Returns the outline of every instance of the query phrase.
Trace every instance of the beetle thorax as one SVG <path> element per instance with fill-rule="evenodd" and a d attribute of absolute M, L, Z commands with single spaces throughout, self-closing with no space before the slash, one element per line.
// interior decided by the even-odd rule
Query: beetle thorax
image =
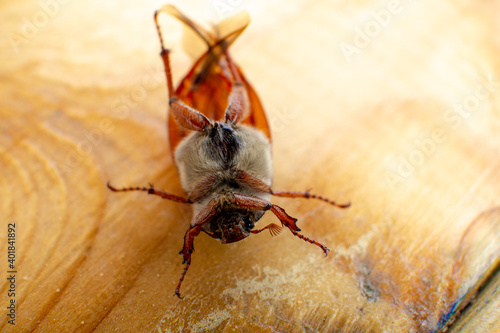
<path fill-rule="evenodd" d="M 243 171 L 271 186 L 272 176 L 271 146 L 268 140 L 259 130 L 243 125 L 231 127 L 221 123 L 206 132 L 193 132 L 180 143 L 175 153 L 175 158 L 182 186 L 186 193 L 190 194 L 198 184 L 210 175 L 219 174 L 230 180 L 232 171 L 237 170 Z"/>

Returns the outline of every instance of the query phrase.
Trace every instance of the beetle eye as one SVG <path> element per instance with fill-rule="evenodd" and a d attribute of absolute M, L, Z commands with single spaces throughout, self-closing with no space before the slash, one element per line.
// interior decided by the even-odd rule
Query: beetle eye
<path fill-rule="evenodd" d="M 244 228 L 249 231 L 254 228 L 254 223 L 251 218 L 251 217 L 247 215 L 243 217 L 244 227 Z"/>

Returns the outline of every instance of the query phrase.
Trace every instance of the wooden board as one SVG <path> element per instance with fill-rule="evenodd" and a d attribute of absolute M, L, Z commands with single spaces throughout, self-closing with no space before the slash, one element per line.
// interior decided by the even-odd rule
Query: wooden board
<path fill-rule="evenodd" d="M 148 4 L 25 0 L 1 4 L 0 81 L 1 253 L 4 276 L 8 277 L 8 223 L 15 223 L 15 296 L 9 296 L 10 282 L 4 277 L 0 294 L 4 307 L 15 299 L 16 326 L 9 325 L 4 309 L 1 331 L 70 332 L 109 331 L 202 332 L 435 332 L 447 329 L 484 283 L 499 280 L 490 277 L 500 259 L 500 20 L 500 2 L 362 1 L 353 2 L 302 1 L 242 1 L 182 2 L 178 8 L 199 21 L 212 22 L 245 8 L 253 18 L 250 27 L 234 45 L 232 55 L 261 97 L 273 129 L 274 187 L 278 190 L 304 190 L 310 188 L 339 202 L 352 201 L 352 207 L 343 211 L 319 202 L 278 198 L 274 200 L 296 218 L 304 234 L 328 245 L 332 253 L 325 259 L 320 250 L 284 231 L 276 238 L 264 233 L 225 246 L 203 234 L 196 239 L 192 265 L 183 286 L 184 300 L 172 296 L 182 269 L 179 253 L 191 215 L 190 208 L 141 193 L 112 193 L 105 187 L 108 180 L 117 186 L 144 186 L 150 183 L 180 195 L 182 191 L 167 146 L 166 119 L 167 93 L 152 12 L 164 3 L 152 0 Z M 173 43 L 173 76 L 179 81 L 192 61 L 182 52 L 180 30 L 168 29 Z M 486 301 L 471 318 L 484 318 L 488 329 L 499 328 L 498 296 L 492 288 L 493 302 Z M 463 320 L 453 330 L 462 332 L 480 328 L 480 320 L 466 326 Z M 258 225 L 276 221 L 270 213 Z"/>

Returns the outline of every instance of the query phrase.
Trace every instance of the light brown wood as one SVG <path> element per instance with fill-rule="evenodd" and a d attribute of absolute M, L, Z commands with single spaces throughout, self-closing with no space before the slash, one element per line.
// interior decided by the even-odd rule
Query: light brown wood
<path fill-rule="evenodd" d="M 358 3 L 317 1 L 187 2 L 178 5 L 182 11 L 203 23 L 246 8 L 253 22 L 232 48 L 232 55 L 256 90 L 268 114 L 272 128 L 275 190 L 307 190 L 353 205 L 345 211 L 320 202 L 275 197 L 275 201 L 297 219 L 303 234 L 324 243 L 333 251 L 324 259 L 322 251 L 285 231 L 275 238 L 265 232 L 226 246 L 202 234 L 196 239 L 192 265 L 183 285 L 184 301 L 172 296 L 183 267 L 178 253 L 191 217 L 190 207 L 140 193 L 113 193 L 105 187 L 108 180 L 115 186 L 145 186 L 150 182 L 168 191 L 182 194 L 166 139 L 167 92 L 152 13 L 163 3 L 136 4 L 125 0 L 121 5 L 97 2 L 22 1 L 1 4 L 3 37 L 0 41 L 0 140 L 1 195 L 0 262 L 7 275 L 7 223 L 16 223 L 16 327 L 7 323 L 6 309 L 0 325 L 2 331 L 69 332 L 148 332 L 276 332 L 431 332 L 445 329 L 500 262 L 500 129 L 499 2 L 363 1 Z M 193 61 L 182 52 L 179 28 L 167 26 L 169 43 L 173 43 L 173 76 L 179 81 Z M 498 311 L 485 307 L 479 317 L 497 324 Z M 7 305 L 9 284 L 4 277 L 0 297 Z M 270 213 L 256 227 L 277 221 Z"/>
<path fill-rule="evenodd" d="M 450 333 L 483 332 L 496 332 L 500 331 L 500 296 L 499 292 L 500 288 L 500 279 L 498 269 L 496 274 L 491 277 L 489 281 L 485 281 L 484 286 L 477 296 L 468 306 L 453 325 L 449 331 Z"/>

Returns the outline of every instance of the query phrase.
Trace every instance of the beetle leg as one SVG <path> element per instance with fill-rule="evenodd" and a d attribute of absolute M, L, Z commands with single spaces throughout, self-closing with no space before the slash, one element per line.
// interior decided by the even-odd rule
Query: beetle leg
<path fill-rule="evenodd" d="M 243 195 L 239 194 L 233 194 L 233 197 L 236 204 L 241 207 L 252 210 L 265 210 L 263 211 L 271 210 L 281 222 L 285 226 L 294 231 L 301 231 L 296 224 L 297 219 L 290 216 L 286 213 L 284 209 L 265 200 L 258 198 Z"/>
<path fill-rule="evenodd" d="M 166 49 L 162 46 L 161 56 L 164 63 L 168 89 L 170 111 L 180 126 L 190 130 L 201 131 L 212 124 L 206 116 L 177 99 L 175 91 L 173 87 L 172 78 L 170 67 L 169 56 L 170 50 Z"/>
<path fill-rule="evenodd" d="M 212 122 L 204 115 L 195 109 L 190 107 L 175 97 L 171 97 L 169 101 L 170 111 L 179 125 L 187 129 L 197 131 L 203 131 L 207 128 L 213 126 Z"/>
<path fill-rule="evenodd" d="M 281 232 L 282 228 L 279 226 L 273 223 L 269 224 L 263 228 L 256 230 L 249 231 L 252 232 L 250 233 L 256 234 L 261 232 L 267 229 L 270 231 L 271 236 L 275 236 L 279 234 Z"/>
<path fill-rule="evenodd" d="M 226 58 L 234 79 L 234 83 L 228 100 L 229 100 L 228 106 L 226 110 L 225 117 L 225 122 L 237 123 L 242 121 L 246 119 L 250 112 L 250 104 L 248 94 L 246 88 L 242 82 L 235 64 L 230 57 L 228 52 L 225 53 Z"/>
<path fill-rule="evenodd" d="M 281 221 L 282 225 L 288 228 L 292 233 L 294 235 L 303 240 L 308 242 L 321 248 L 327 257 L 330 250 L 324 245 L 303 235 L 298 233 L 300 230 L 296 224 L 297 219 L 290 216 L 286 213 L 284 209 L 265 200 L 257 198 L 242 195 L 238 194 L 233 194 L 233 198 L 236 205 L 245 208 L 252 210 L 271 210 L 276 217 Z"/>
<path fill-rule="evenodd" d="M 165 199 L 166 199 L 182 203 L 192 203 L 191 201 L 180 196 L 162 191 L 156 190 L 151 183 L 149 188 L 143 187 L 136 187 L 120 188 L 120 189 L 113 187 L 108 181 L 107 186 L 107 187 L 114 192 L 138 191 L 143 191 L 148 192 L 148 194 L 158 195 L 159 196 Z"/>
<path fill-rule="evenodd" d="M 251 187 L 252 189 L 271 194 L 272 195 L 280 197 L 298 198 L 317 199 L 335 206 L 341 208 L 346 208 L 350 207 L 351 203 L 349 202 L 345 204 L 338 204 L 331 200 L 320 195 L 311 194 L 309 190 L 304 192 L 286 191 L 276 191 L 272 190 L 270 186 L 258 179 L 241 170 L 236 171 L 236 178 L 240 181 Z"/>
<path fill-rule="evenodd" d="M 289 228 L 293 235 L 294 235 L 301 239 L 319 247 L 322 249 L 326 257 L 330 251 L 326 246 L 322 244 L 299 233 L 293 230 Z"/>
<path fill-rule="evenodd" d="M 182 250 L 178 253 L 183 256 L 183 263 L 185 266 L 178 283 L 175 292 L 176 296 L 181 299 L 180 290 L 181 285 L 183 281 L 191 263 L 191 255 L 194 251 L 194 244 L 193 246 L 194 238 L 202 231 L 202 227 L 205 223 L 209 222 L 212 218 L 217 212 L 217 207 L 219 203 L 216 199 L 212 199 L 194 218 L 190 225 L 190 227 L 187 231 L 184 238 L 184 244 Z"/>
<path fill-rule="evenodd" d="M 270 186 L 265 183 L 261 180 L 250 175 L 244 171 L 240 170 L 235 170 L 234 173 L 234 177 L 239 181 L 257 191 L 265 193 L 272 193 L 272 190 Z"/>
<path fill-rule="evenodd" d="M 236 82 L 233 86 L 230 95 L 228 99 L 229 101 L 228 106 L 226 110 L 225 117 L 225 123 L 237 123 L 242 121 L 246 119 L 250 112 L 250 104 L 247 92 L 245 86 L 240 82 Z"/>
<path fill-rule="evenodd" d="M 170 66 L 169 57 L 170 50 L 165 48 L 162 35 L 158 21 L 158 17 L 161 12 L 161 10 L 155 12 L 154 17 L 156 27 L 159 38 L 161 45 L 161 52 L 160 54 L 164 63 L 165 72 L 167 80 L 167 87 L 169 96 L 169 100 L 170 99 L 175 96 L 175 92 L 173 88 L 173 83 Z"/>
<path fill-rule="evenodd" d="M 286 191 L 275 191 L 271 190 L 271 194 L 275 196 L 281 197 L 298 198 L 317 199 L 325 202 L 340 208 L 346 208 L 350 207 L 351 203 L 349 202 L 345 204 L 339 204 L 331 200 L 320 195 L 312 194 L 311 194 L 309 190 L 308 190 L 304 192 Z"/>
<path fill-rule="evenodd" d="M 202 180 L 198 183 L 196 185 L 193 190 L 190 194 L 188 198 L 188 200 L 192 202 L 196 202 L 207 195 L 207 194 L 211 192 L 218 183 L 220 179 L 220 177 L 215 173 L 213 173 L 208 176 Z"/>
<path fill-rule="evenodd" d="M 185 264 L 184 268 L 175 290 L 175 295 L 180 299 L 182 299 L 180 292 L 180 288 L 183 281 L 191 263 L 191 255 L 194 250 L 193 241 L 195 236 L 199 234 L 201 230 L 201 226 L 197 226 L 193 227 L 190 227 L 186 233 L 184 239 L 184 244 L 183 249 L 178 253 L 183 255 L 183 264 Z"/>
<path fill-rule="evenodd" d="M 154 17 L 157 30 L 161 44 L 161 56 L 164 64 L 168 90 L 170 110 L 179 124 L 186 129 L 198 131 L 203 131 L 206 127 L 211 125 L 210 121 L 206 116 L 185 104 L 177 99 L 175 91 L 173 87 L 173 82 L 169 58 L 170 50 L 164 47 L 162 36 L 158 22 L 158 16 L 161 11 L 156 11 Z"/>

